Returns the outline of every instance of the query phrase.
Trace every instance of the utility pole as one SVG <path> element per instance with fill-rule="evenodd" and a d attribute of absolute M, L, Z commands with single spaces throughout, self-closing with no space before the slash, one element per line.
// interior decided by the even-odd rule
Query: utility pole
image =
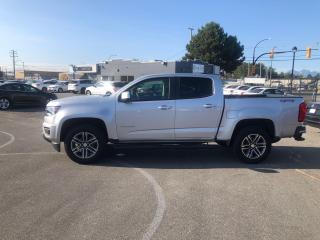
<path fill-rule="evenodd" d="M 193 32 L 194 28 L 190 27 L 188 28 L 190 31 L 190 40 L 191 40 L 193 36 Z"/>
<path fill-rule="evenodd" d="M 23 70 L 23 77 L 25 81 L 25 67 L 24 62 L 22 62 Z"/>
<path fill-rule="evenodd" d="M 292 48 L 293 55 L 292 68 L 291 74 L 290 89 L 290 93 L 292 93 L 293 83 L 294 75 L 294 71 L 295 57 L 297 50 L 298 50 L 296 46 Z"/>
<path fill-rule="evenodd" d="M 15 81 L 15 71 L 16 59 L 18 56 L 17 55 L 17 51 L 13 50 L 12 50 L 10 52 L 10 57 L 12 57 L 13 63 L 13 75 Z"/>
<path fill-rule="evenodd" d="M 259 75 L 261 79 L 262 76 L 262 68 L 261 61 L 259 65 L 260 65 L 260 74 Z"/>
<path fill-rule="evenodd" d="M 272 70 L 273 64 L 272 66 L 273 60 L 272 58 L 271 60 L 270 73 L 270 78 L 269 76 L 270 84 L 270 88 L 272 84 L 272 76 L 273 68 Z"/>

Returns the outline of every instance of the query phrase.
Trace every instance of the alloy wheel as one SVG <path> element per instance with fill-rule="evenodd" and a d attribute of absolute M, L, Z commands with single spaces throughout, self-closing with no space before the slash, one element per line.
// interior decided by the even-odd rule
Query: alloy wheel
<path fill-rule="evenodd" d="M 244 138 L 241 143 L 241 150 L 243 155 L 250 159 L 257 159 L 262 156 L 265 152 L 267 148 L 267 143 L 265 139 L 262 135 L 258 134 L 250 134 Z"/>
<path fill-rule="evenodd" d="M 88 159 L 94 157 L 97 153 L 99 149 L 99 145 L 98 140 L 94 134 L 87 132 L 79 132 L 73 136 L 70 145 L 71 143 L 71 150 L 73 154 L 79 158 L 84 159 Z"/>
<path fill-rule="evenodd" d="M 0 101 L 0 108 L 1 110 L 5 110 L 9 108 L 10 107 L 10 103 L 8 99 L 4 98 L 1 98 Z"/>

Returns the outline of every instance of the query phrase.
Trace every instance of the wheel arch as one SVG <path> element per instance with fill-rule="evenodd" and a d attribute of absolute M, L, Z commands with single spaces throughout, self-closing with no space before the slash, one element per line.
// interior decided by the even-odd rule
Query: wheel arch
<path fill-rule="evenodd" d="M 235 127 L 231 138 L 231 145 L 233 141 L 234 141 L 235 135 L 236 137 L 240 130 L 246 127 L 252 126 L 256 126 L 261 128 L 265 130 L 267 132 L 271 139 L 275 141 L 277 139 L 275 135 L 276 135 L 275 130 L 275 126 L 273 121 L 269 119 L 258 118 L 256 119 L 245 119 L 241 120 L 237 123 Z"/>
<path fill-rule="evenodd" d="M 102 130 L 105 134 L 107 139 L 108 139 L 108 134 L 107 127 L 104 121 L 98 118 L 93 118 L 88 117 L 90 118 L 72 118 L 67 120 L 62 124 L 60 132 L 60 141 L 63 142 L 66 136 L 67 132 L 67 130 L 75 126 L 83 124 L 90 125 L 94 126 Z"/>

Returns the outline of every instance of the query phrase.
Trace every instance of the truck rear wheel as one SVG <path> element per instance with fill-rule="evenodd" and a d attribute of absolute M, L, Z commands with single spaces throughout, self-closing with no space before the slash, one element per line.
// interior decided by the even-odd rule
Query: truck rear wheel
<path fill-rule="evenodd" d="M 89 164 L 94 162 L 101 157 L 104 152 L 107 141 L 106 135 L 98 128 L 88 125 L 81 125 L 76 127 L 72 128 L 67 132 L 64 142 L 65 149 L 68 156 L 70 158 L 74 161 L 80 164 Z"/>
<path fill-rule="evenodd" d="M 245 127 L 238 132 L 233 142 L 233 150 L 236 156 L 241 160 L 247 163 L 258 163 L 262 161 L 267 158 L 271 150 L 271 139 L 267 132 L 261 128 L 257 127 Z"/>

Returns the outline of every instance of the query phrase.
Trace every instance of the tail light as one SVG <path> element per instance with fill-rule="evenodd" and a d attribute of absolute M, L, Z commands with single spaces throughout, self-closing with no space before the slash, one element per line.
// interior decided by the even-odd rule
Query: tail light
<path fill-rule="evenodd" d="M 299 105 L 299 110 L 298 121 L 300 122 L 304 122 L 306 116 L 307 110 L 307 104 L 304 102 Z"/>

